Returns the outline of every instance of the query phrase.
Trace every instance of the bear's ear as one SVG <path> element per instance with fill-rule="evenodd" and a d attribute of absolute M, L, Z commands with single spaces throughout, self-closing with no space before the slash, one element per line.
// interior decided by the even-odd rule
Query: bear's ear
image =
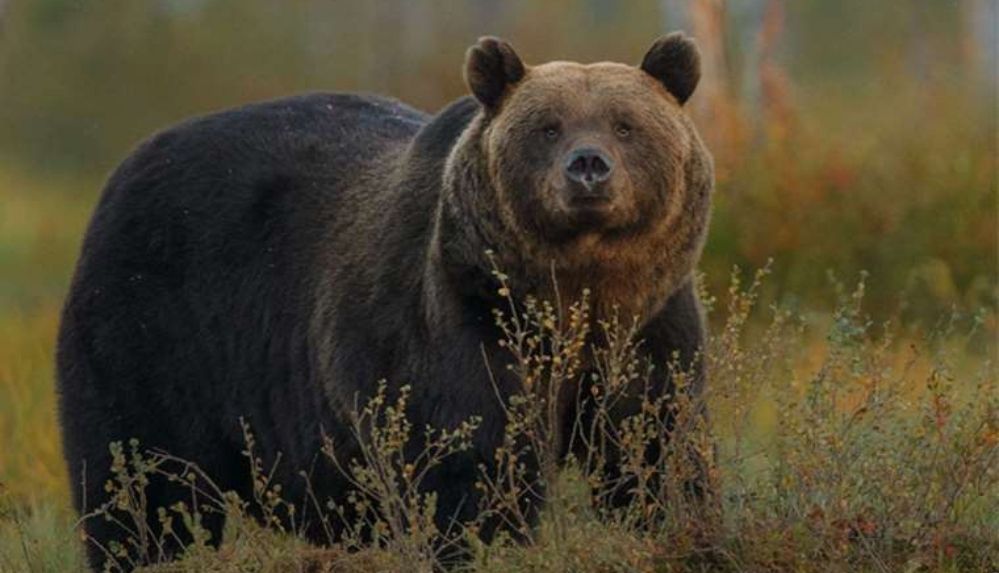
<path fill-rule="evenodd" d="M 524 65 L 512 47 L 505 41 L 492 37 L 483 37 L 466 52 L 465 77 L 467 85 L 476 98 L 487 108 L 495 108 L 499 104 L 508 88 L 522 79 L 525 74 Z"/>
<path fill-rule="evenodd" d="M 658 80 L 677 100 L 682 106 L 694 91 L 700 78 L 700 57 L 699 52 L 694 41 L 686 36 L 681 32 L 673 32 L 658 39 L 649 50 L 644 57 L 640 68 Z"/>

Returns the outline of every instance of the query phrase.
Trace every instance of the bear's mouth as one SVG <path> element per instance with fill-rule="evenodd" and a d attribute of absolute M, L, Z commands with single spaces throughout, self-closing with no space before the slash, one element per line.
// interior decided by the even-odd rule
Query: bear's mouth
<path fill-rule="evenodd" d="M 607 210 L 613 207 L 612 201 L 609 195 L 602 194 L 598 195 L 576 195 L 567 201 L 567 207 L 571 210 L 587 211 L 600 210 Z"/>
<path fill-rule="evenodd" d="M 607 199 L 588 199 L 574 201 L 572 205 L 567 207 L 564 212 L 569 234 L 575 237 L 592 234 L 600 234 L 613 228 L 615 208 L 613 202 Z"/>
<path fill-rule="evenodd" d="M 577 231 L 599 230 L 611 223 L 615 210 L 615 203 L 609 195 L 575 195 L 564 202 L 563 210 L 570 226 Z"/>
<path fill-rule="evenodd" d="M 588 236 L 598 238 L 615 234 L 623 230 L 630 222 L 629 211 L 621 197 L 612 193 L 574 194 L 564 193 L 563 189 L 555 188 L 548 201 L 528 219 L 532 222 L 533 232 L 540 240 L 555 245 L 571 243 Z"/>

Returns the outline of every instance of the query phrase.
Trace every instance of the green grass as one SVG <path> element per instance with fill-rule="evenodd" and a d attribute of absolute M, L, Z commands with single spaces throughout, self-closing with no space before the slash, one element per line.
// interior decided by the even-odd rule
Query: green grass
<path fill-rule="evenodd" d="M 79 536 L 74 529 L 75 517 L 71 516 L 64 505 L 55 500 L 49 500 L 27 505 L 20 501 L 5 496 L 0 502 L 0 571 L 23 571 L 27 572 L 42 571 L 78 571 L 83 569 L 83 558 Z"/>

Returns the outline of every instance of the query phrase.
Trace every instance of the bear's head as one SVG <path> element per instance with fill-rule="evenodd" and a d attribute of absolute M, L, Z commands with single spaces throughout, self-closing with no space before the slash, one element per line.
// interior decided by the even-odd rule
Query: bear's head
<path fill-rule="evenodd" d="M 561 293 L 576 297 L 587 286 L 600 306 L 621 306 L 640 316 L 654 312 L 690 273 L 699 256 L 707 224 L 713 178 L 711 160 L 683 107 L 697 85 L 700 74 L 699 56 L 695 44 L 679 32 L 657 40 L 638 67 L 614 63 L 553 62 L 527 67 L 508 43 L 495 38 L 483 38 L 467 52 L 465 74 L 467 83 L 481 109 L 450 155 L 445 175 L 454 212 L 479 234 L 469 245 L 494 249 L 500 267 L 528 291 L 542 290 L 554 271 Z"/>

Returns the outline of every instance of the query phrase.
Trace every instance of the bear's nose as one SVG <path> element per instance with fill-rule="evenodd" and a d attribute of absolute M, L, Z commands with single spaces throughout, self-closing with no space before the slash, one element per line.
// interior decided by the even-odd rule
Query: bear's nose
<path fill-rule="evenodd" d="M 613 168 L 613 161 L 600 149 L 589 147 L 574 150 L 570 152 L 565 163 L 565 175 L 569 180 L 582 184 L 587 190 L 592 192 L 599 184 L 609 179 Z"/>

